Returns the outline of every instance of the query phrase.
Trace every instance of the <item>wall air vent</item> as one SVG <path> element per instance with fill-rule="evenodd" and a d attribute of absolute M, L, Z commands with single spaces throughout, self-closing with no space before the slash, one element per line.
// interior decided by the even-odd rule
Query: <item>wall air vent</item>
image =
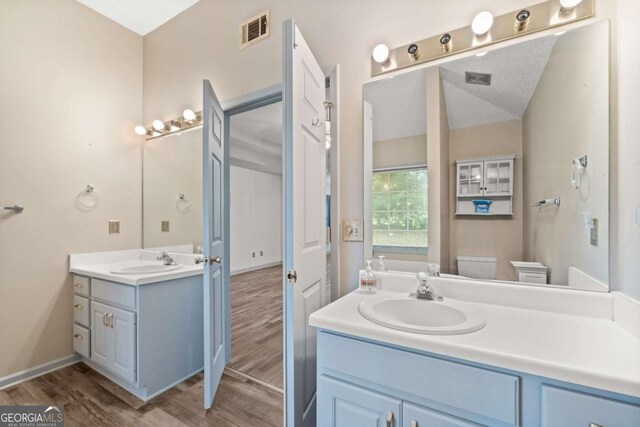
<path fill-rule="evenodd" d="M 483 85 L 487 86 L 491 86 L 491 74 L 471 72 L 466 71 L 465 74 L 465 80 L 467 84 Z"/>
<path fill-rule="evenodd" d="M 243 49 L 269 36 L 270 32 L 270 12 L 267 10 L 242 23 L 240 26 L 240 49 Z"/>

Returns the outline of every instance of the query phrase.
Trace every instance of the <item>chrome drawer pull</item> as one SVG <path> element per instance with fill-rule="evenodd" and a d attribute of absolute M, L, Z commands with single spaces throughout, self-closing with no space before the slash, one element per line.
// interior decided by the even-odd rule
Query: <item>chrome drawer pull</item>
<path fill-rule="evenodd" d="M 419 427 L 418 424 L 419 423 L 415 420 L 412 420 L 410 424 L 410 427 Z"/>
<path fill-rule="evenodd" d="M 109 325 L 107 319 L 108 314 L 109 313 L 105 312 L 102 317 L 103 317 L 103 325 L 108 327 Z"/>
<path fill-rule="evenodd" d="M 76 288 L 80 289 L 84 288 L 84 284 L 78 283 L 74 285 L 75 287 Z"/>
<path fill-rule="evenodd" d="M 78 334 L 74 334 L 74 338 L 78 340 L 82 340 L 84 337 L 82 335 Z"/>
<path fill-rule="evenodd" d="M 77 309 L 82 309 L 84 308 L 83 305 L 79 304 L 76 304 L 73 306 Z"/>
<path fill-rule="evenodd" d="M 394 416 L 393 412 L 390 411 L 387 413 L 386 422 L 387 427 L 392 427 L 393 420 Z"/>
<path fill-rule="evenodd" d="M 109 313 L 108 320 L 108 326 L 112 328 L 113 328 L 113 313 Z"/>

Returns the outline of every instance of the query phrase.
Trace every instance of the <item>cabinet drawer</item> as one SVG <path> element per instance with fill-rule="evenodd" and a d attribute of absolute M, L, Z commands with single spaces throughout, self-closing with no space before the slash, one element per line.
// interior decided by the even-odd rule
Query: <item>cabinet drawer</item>
<path fill-rule="evenodd" d="M 90 278 L 74 275 L 73 278 L 73 282 L 74 290 L 75 294 L 84 296 L 88 297 L 90 294 Z"/>
<path fill-rule="evenodd" d="M 370 343 L 322 332 L 319 336 L 318 354 L 319 368 L 323 374 L 326 370 L 332 375 L 344 376 L 348 381 L 359 379 L 367 383 L 374 383 L 397 390 L 401 390 L 416 397 L 417 403 L 424 399 L 455 409 L 459 409 L 511 425 L 517 425 L 519 421 L 520 395 L 520 377 L 461 364 L 403 350 Z"/>
<path fill-rule="evenodd" d="M 74 311 L 74 322 L 90 328 L 90 314 L 89 299 L 82 297 L 83 296 L 74 295 L 73 301 Z"/>
<path fill-rule="evenodd" d="M 480 425 L 456 417 L 415 405 L 407 403 L 403 403 L 403 427 L 481 427 Z"/>
<path fill-rule="evenodd" d="M 541 422 L 543 427 L 587 427 L 593 424 L 604 427 L 635 427 L 640 426 L 640 406 L 574 391 L 542 385 Z"/>
<path fill-rule="evenodd" d="M 76 324 L 74 324 L 73 329 L 73 348 L 75 352 L 85 357 L 90 358 L 90 330 L 86 328 Z"/>
<path fill-rule="evenodd" d="M 112 303 L 124 307 L 132 309 L 136 309 L 135 296 L 135 288 L 131 286 L 123 285 L 105 281 L 98 279 L 93 279 L 91 292 L 92 298 L 96 298 L 106 302 Z"/>

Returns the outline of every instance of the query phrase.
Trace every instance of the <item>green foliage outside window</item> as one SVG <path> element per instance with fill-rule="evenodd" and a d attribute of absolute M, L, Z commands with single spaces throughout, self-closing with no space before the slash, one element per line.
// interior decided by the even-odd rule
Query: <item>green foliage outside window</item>
<path fill-rule="evenodd" d="M 427 172 L 426 168 L 373 172 L 372 212 L 373 246 L 390 246 L 426 248 L 428 243 L 427 238 L 428 223 L 427 210 Z"/>

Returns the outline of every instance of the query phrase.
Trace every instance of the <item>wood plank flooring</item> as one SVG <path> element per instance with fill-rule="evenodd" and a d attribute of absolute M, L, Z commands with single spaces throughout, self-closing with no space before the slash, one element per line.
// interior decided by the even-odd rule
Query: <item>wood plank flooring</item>
<path fill-rule="evenodd" d="M 208 411 L 203 410 L 203 374 L 198 374 L 150 401 L 145 403 L 83 364 L 79 363 L 5 389 L 0 391 L 0 405 L 65 405 L 65 426 L 152 426 L 156 427 L 191 426 L 222 426 L 226 427 L 283 426 L 283 399 L 282 394 L 229 372 L 224 374 L 212 408 Z"/>
<path fill-rule="evenodd" d="M 282 267 L 280 266 L 234 276 L 231 284 L 232 324 L 232 360 L 222 379 L 212 407 L 208 412 L 203 409 L 203 374 L 196 375 L 146 403 L 140 400 L 98 373 L 81 363 L 26 381 L 0 391 L 0 405 L 65 405 L 65 426 L 163 426 L 278 427 L 283 425 L 283 394 L 272 387 L 282 388 L 283 379 L 282 338 Z M 236 374 L 234 369 L 272 386 L 267 387 Z"/>
<path fill-rule="evenodd" d="M 283 389 L 283 326 L 282 265 L 254 271 L 233 276 L 231 280 L 231 318 L 232 340 L 232 357 L 229 367 L 280 389 Z"/>

